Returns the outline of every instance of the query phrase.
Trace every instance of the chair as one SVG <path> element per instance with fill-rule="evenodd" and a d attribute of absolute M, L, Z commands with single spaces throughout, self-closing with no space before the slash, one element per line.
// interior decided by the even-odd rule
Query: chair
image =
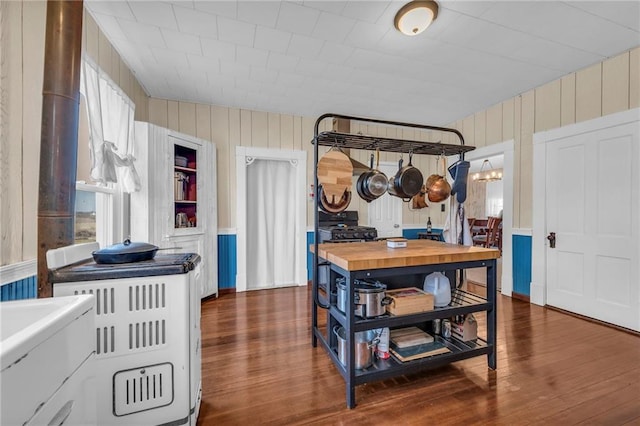
<path fill-rule="evenodd" d="M 487 222 L 486 233 L 473 236 L 473 242 L 475 246 L 482 246 L 487 248 L 492 247 L 498 243 L 499 231 L 499 227 L 503 219 L 496 217 L 489 217 Z"/>

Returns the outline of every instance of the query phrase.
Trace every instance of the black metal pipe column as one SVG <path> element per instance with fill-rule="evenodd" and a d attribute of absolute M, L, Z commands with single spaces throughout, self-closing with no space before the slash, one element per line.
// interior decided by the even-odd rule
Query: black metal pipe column
<path fill-rule="evenodd" d="M 83 1 L 65 1 L 49 0 L 47 4 L 41 133 L 38 203 L 38 235 L 37 239 L 38 273 L 38 297 L 52 297 L 52 287 L 48 279 L 46 256 L 47 250 L 73 244 L 74 235 L 75 188 L 77 157 L 79 96 L 83 7 Z"/>

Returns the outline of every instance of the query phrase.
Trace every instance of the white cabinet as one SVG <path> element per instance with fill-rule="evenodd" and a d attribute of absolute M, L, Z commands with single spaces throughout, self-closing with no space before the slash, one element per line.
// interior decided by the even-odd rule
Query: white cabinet
<path fill-rule="evenodd" d="M 174 248 L 170 252 L 197 252 L 202 258 L 203 277 L 201 297 L 218 294 L 217 242 L 216 147 L 213 143 L 144 122 L 135 122 L 136 156 L 136 167 L 140 176 L 142 186 L 141 191 L 131 194 L 131 240 L 148 242 L 163 248 Z"/>

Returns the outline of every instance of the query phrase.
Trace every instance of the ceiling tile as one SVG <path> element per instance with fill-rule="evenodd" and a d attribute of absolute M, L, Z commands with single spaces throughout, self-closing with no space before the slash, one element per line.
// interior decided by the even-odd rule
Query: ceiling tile
<path fill-rule="evenodd" d="M 536 38 L 532 38 L 524 43 L 515 51 L 511 55 L 512 58 L 551 69 L 559 70 L 566 73 L 580 69 L 597 62 L 604 60 L 603 56 L 588 52 L 551 41 Z"/>
<path fill-rule="evenodd" d="M 287 2 L 282 2 L 280 9 L 280 13 L 277 22 L 276 28 L 296 34 L 310 35 L 313 31 L 320 15 L 320 11 L 293 3 Z"/>
<path fill-rule="evenodd" d="M 296 67 L 296 73 L 306 76 L 321 76 L 325 71 L 327 64 L 321 61 L 316 60 L 312 59 L 306 59 L 301 59 Z"/>
<path fill-rule="evenodd" d="M 180 52 L 176 52 L 176 51 L 163 48 L 152 48 L 151 50 L 159 66 L 162 67 L 174 68 L 178 64 L 187 64 L 187 54 Z"/>
<path fill-rule="evenodd" d="M 345 1 L 336 1 L 318 0 L 314 0 L 308 1 L 306 0 L 301 3 L 305 6 L 335 14 L 336 15 L 340 15 L 345 7 L 346 3 Z"/>
<path fill-rule="evenodd" d="M 220 63 L 218 58 L 198 55 L 192 54 L 188 54 L 187 58 L 189 66 L 197 70 L 212 72 L 218 72 L 220 67 Z"/>
<path fill-rule="evenodd" d="M 218 58 L 225 60 L 235 61 L 236 55 L 236 47 L 234 44 L 221 41 L 213 39 L 203 37 L 200 39 L 203 55 Z"/>
<path fill-rule="evenodd" d="M 636 31 L 640 31 L 640 1 L 608 1 L 604 2 L 590 1 L 569 1 L 564 3 L 570 7 L 578 8 L 588 12 L 594 15 L 599 16 L 610 21 Z"/>
<path fill-rule="evenodd" d="M 121 28 L 127 39 L 134 40 L 138 44 L 154 47 L 166 47 L 160 31 L 159 27 L 122 19 L 118 19 Z"/>
<path fill-rule="evenodd" d="M 336 42 L 342 42 L 353 29 L 356 23 L 357 22 L 353 19 L 322 12 L 315 27 L 312 34 L 313 37 Z"/>
<path fill-rule="evenodd" d="M 269 52 L 264 50 L 249 47 L 241 46 L 237 46 L 236 51 L 236 63 L 259 67 L 266 67 Z"/>
<path fill-rule="evenodd" d="M 254 42 L 254 37 L 256 29 L 256 25 L 221 17 L 217 17 L 218 27 L 218 38 L 222 41 L 226 41 L 249 47 L 253 46 Z"/>
<path fill-rule="evenodd" d="M 272 83 L 277 82 L 278 72 L 273 70 L 268 70 L 264 68 L 256 67 L 252 67 L 250 72 L 250 76 L 249 78 L 255 81 L 262 83 Z"/>
<path fill-rule="evenodd" d="M 147 1 L 149 2 L 130 2 L 129 4 L 138 22 L 154 25 L 165 28 L 172 29 L 177 29 L 177 25 L 171 4 L 156 2 Z"/>
<path fill-rule="evenodd" d="M 223 61 L 220 65 L 220 70 L 221 74 L 231 75 L 234 76 L 248 78 L 250 74 L 250 66 L 245 64 L 241 64 L 234 62 L 227 61 Z"/>
<path fill-rule="evenodd" d="M 374 49 L 378 43 L 390 29 L 382 26 L 364 22 L 357 22 L 353 29 L 345 40 L 345 44 L 353 47 Z"/>
<path fill-rule="evenodd" d="M 239 1 L 237 5 L 238 20 L 273 28 L 276 24 L 281 3 L 272 1 Z"/>
<path fill-rule="evenodd" d="M 96 13 L 92 13 L 93 16 L 100 21 L 100 27 L 109 40 L 120 39 L 126 39 L 126 37 L 122 30 L 117 18 L 113 16 Z"/>
<path fill-rule="evenodd" d="M 187 33 L 213 38 L 217 38 L 218 34 L 216 16 L 190 9 L 177 6 L 174 6 L 174 10 L 179 29 L 181 31 Z"/>
<path fill-rule="evenodd" d="M 320 51 L 317 55 L 317 58 L 326 61 L 326 62 L 340 64 L 346 62 L 351 56 L 355 49 L 352 47 L 337 43 L 326 41 L 323 45 Z"/>
<path fill-rule="evenodd" d="M 193 4 L 196 10 L 204 11 L 204 12 L 216 15 L 222 16 L 233 19 L 237 18 L 237 6 L 238 2 L 236 1 L 214 0 L 216 1 L 206 0 L 204 1 L 194 1 Z"/>
<path fill-rule="evenodd" d="M 267 61 L 267 68 L 274 70 L 283 71 L 294 71 L 300 59 L 299 57 L 286 55 L 280 53 L 274 52 L 270 52 L 269 57 Z"/>
<path fill-rule="evenodd" d="M 288 47 L 291 37 L 290 33 L 275 29 L 265 27 L 258 25 L 256 28 L 256 33 L 254 47 L 277 52 L 285 53 Z"/>
<path fill-rule="evenodd" d="M 117 1 L 84 1 L 86 6 L 92 13 L 97 13 L 133 20 L 134 16 L 132 12 L 128 2 Z"/>
<path fill-rule="evenodd" d="M 367 0 L 363 1 L 348 1 L 341 15 L 354 19 L 376 24 L 387 8 L 392 8 L 397 11 L 402 7 L 403 3 L 398 2 L 380 1 L 374 1 Z"/>
<path fill-rule="evenodd" d="M 200 38 L 194 35 L 182 33 L 177 31 L 166 29 L 161 29 L 165 43 L 168 49 L 190 53 L 202 54 L 202 50 L 200 42 Z"/>
<path fill-rule="evenodd" d="M 277 80 L 277 84 L 284 85 L 288 87 L 301 87 L 306 79 L 307 78 L 303 76 L 295 73 L 280 72 Z"/>
<path fill-rule="evenodd" d="M 318 39 L 296 34 L 295 33 L 292 37 L 287 50 L 287 54 L 301 57 L 302 58 L 315 58 L 320 51 L 325 41 Z"/>

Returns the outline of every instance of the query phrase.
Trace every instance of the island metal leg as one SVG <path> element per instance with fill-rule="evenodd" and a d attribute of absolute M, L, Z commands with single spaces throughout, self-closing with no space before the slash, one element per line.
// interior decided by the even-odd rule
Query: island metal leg
<path fill-rule="evenodd" d="M 488 367 L 494 370 L 497 368 L 496 362 L 497 344 L 496 339 L 497 317 L 497 307 L 496 305 L 497 301 L 496 288 L 497 272 L 496 261 L 495 259 L 488 262 L 487 271 L 487 300 L 489 303 L 490 307 L 487 312 L 487 340 L 492 346 L 492 351 L 488 355 Z"/>

